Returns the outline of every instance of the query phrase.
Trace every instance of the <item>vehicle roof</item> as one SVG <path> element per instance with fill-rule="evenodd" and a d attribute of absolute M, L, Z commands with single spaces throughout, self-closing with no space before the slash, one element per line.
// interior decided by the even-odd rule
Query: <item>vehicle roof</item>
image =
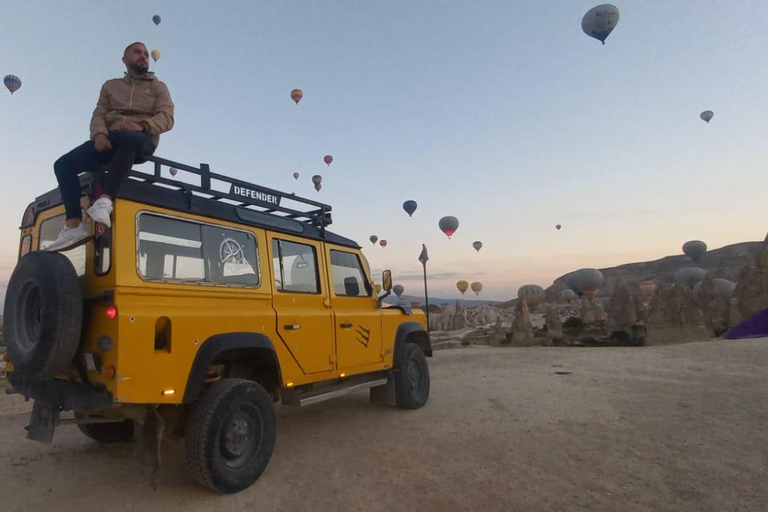
<path fill-rule="evenodd" d="M 358 249 L 360 245 L 350 239 L 328 231 L 325 226 L 332 224 L 331 206 L 308 199 L 211 172 L 208 165 L 204 164 L 197 168 L 157 157 L 149 157 L 155 166 L 154 175 L 133 170 L 120 187 L 119 198 L 131 200 L 139 203 L 265 229 L 277 232 Z M 22 223 L 23 228 L 30 208 L 35 219 L 40 212 L 63 204 L 58 188 L 38 197 L 28 208 Z M 200 177 L 200 185 L 162 176 L 162 165 Z M 100 173 L 85 173 L 80 178 L 81 190 L 90 195 L 94 193 Z M 231 185 L 229 192 L 213 188 L 211 180 Z"/>

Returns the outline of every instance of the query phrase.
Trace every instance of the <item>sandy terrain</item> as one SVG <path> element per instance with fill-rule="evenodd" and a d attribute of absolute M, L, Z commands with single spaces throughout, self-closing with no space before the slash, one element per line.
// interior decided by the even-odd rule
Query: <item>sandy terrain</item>
<path fill-rule="evenodd" d="M 768 339 L 736 342 L 718 341 L 662 347 L 593 349 L 581 348 L 472 348 L 437 352 L 432 362 L 432 395 L 427 407 L 414 412 L 370 405 L 364 392 L 302 410 L 280 409 L 277 446 L 268 470 L 254 486 L 234 496 L 220 496 L 195 485 L 185 472 L 179 444 L 166 444 L 164 480 L 154 492 L 143 482 L 133 462 L 129 445 L 101 446 L 82 436 L 75 426 L 61 427 L 50 447 L 25 440 L 23 430 L 29 405 L 17 396 L 0 395 L 0 496 L 3 511 L 57 510 L 62 512 L 101 509 L 113 511 L 345 510 L 598 510 L 681 511 L 768 510 Z"/>

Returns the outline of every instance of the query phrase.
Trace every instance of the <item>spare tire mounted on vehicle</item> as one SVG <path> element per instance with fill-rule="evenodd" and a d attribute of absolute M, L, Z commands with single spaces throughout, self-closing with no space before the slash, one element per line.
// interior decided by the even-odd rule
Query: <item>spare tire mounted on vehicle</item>
<path fill-rule="evenodd" d="M 10 279 L 5 300 L 5 340 L 14 371 L 29 380 L 41 380 L 53 378 L 63 372 L 75 357 L 80 341 L 83 311 L 81 286 L 74 267 L 66 257 L 60 254 L 36 251 L 28 254 L 19 261 Z"/>

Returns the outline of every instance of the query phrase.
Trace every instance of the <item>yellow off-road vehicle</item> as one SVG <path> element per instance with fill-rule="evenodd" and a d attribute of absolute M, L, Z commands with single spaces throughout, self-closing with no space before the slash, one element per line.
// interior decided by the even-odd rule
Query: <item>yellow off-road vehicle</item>
<path fill-rule="evenodd" d="M 57 189 L 35 199 L 23 215 L 18 263 L 9 282 L 5 304 L 5 337 L 8 380 L 16 392 L 35 400 L 26 437 L 50 443 L 57 425 L 75 422 L 84 434 L 101 443 L 133 439 L 141 468 L 156 485 L 159 474 L 159 448 L 164 435 L 183 437 L 189 469 L 201 484 L 228 494 L 250 486 L 266 468 L 276 440 L 275 402 L 300 407 L 368 387 L 372 401 L 414 409 L 426 404 L 431 386 L 425 356 L 432 356 L 424 313 L 403 306 L 381 307 L 392 286 L 389 270 L 382 277 L 385 294 L 376 298 L 368 264 L 356 242 L 329 232 L 331 206 L 217 174 L 203 163 L 199 168 L 153 157 L 154 173 L 133 171 L 122 187 L 114 209 L 112 227 L 92 226 L 97 237 L 64 253 L 45 252 L 64 224 L 64 209 Z M 83 209 L 99 195 L 100 173 L 81 176 Z M 74 411 L 74 418 L 60 418 L 62 411 Z"/>

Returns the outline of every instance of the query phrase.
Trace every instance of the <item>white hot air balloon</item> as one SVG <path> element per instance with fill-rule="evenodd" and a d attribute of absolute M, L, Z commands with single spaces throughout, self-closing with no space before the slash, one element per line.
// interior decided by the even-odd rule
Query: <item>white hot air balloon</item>
<path fill-rule="evenodd" d="M 604 45 L 606 40 L 609 35 L 615 28 L 619 20 L 619 12 L 618 8 L 610 4 L 603 4 L 590 9 L 584 16 L 582 20 L 582 29 L 585 34 L 598 40 Z"/>

